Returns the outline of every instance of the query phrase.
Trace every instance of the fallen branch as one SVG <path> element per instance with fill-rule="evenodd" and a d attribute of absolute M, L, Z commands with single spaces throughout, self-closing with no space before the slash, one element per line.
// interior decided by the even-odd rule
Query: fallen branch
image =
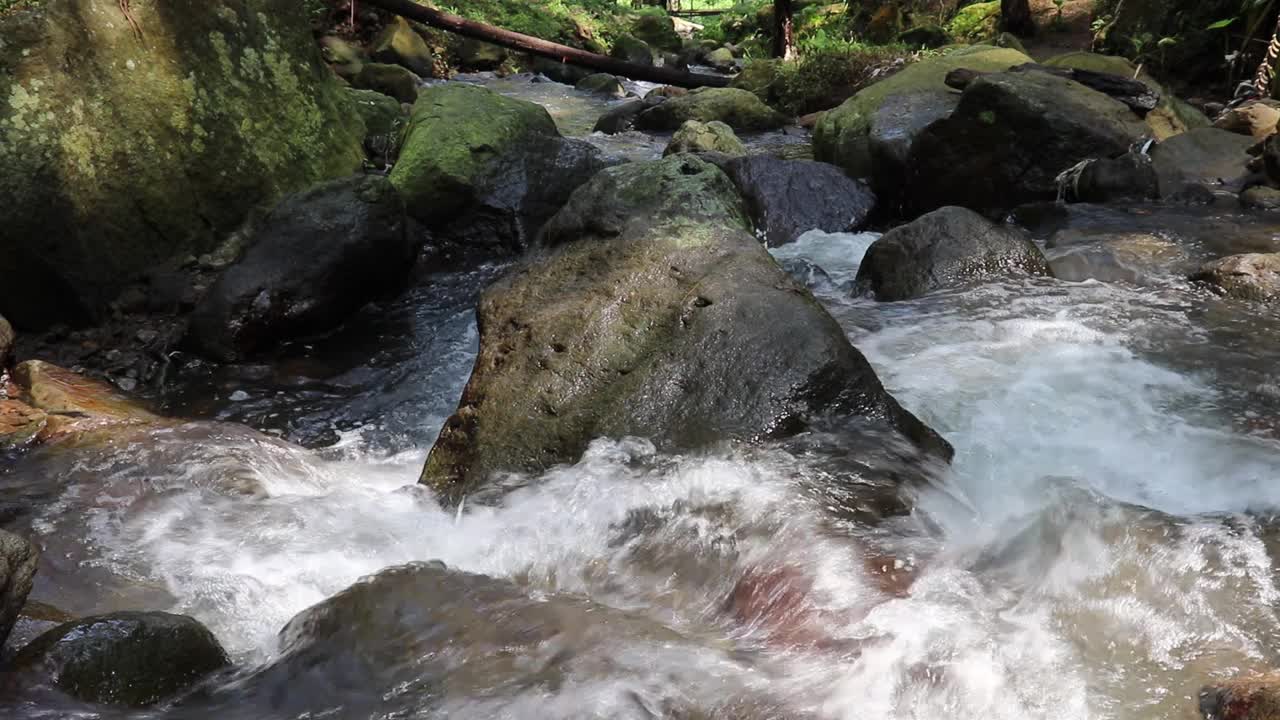
<path fill-rule="evenodd" d="M 730 79 L 723 76 L 687 72 L 670 68 L 639 65 L 477 22 L 418 4 L 412 0 L 362 0 L 365 4 L 377 7 L 405 18 L 461 35 L 518 51 L 549 58 L 564 63 L 584 67 L 633 79 L 683 87 L 726 87 Z"/>

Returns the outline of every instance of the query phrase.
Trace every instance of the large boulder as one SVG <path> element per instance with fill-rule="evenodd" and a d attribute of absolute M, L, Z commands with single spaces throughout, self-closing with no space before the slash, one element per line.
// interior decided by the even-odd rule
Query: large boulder
<path fill-rule="evenodd" d="M 206 253 L 254 207 L 328 178 L 350 174 L 361 166 L 363 129 L 341 88 L 320 59 L 303 4 L 290 0 L 245 0 L 231 4 L 189 0 L 134 3 L 127 21 L 117 0 L 50 0 L 24 3 L 0 14 L 0 191 L 0 309 L 16 326 L 37 328 L 64 321 L 90 323 L 137 274 L 177 255 Z"/>
<path fill-rule="evenodd" d="M 1127 106 L 1110 97 L 1068 79 L 1041 72 L 993 73 L 981 76 L 966 88 L 954 113 L 933 123 L 918 134 L 912 147 L 904 193 L 906 206 L 913 215 L 951 204 L 984 211 L 1006 210 L 1021 204 L 1057 198 L 1059 190 L 1058 176 L 1086 159 L 1119 157 L 1146 134 L 1146 127 Z"/>
<path fill-rule="evenodd" d="M 402 103 L 391 97 L 375 91 L 354 89 L 347 89 L 353 105 L 363 120 L 366 128 L 364 147 L 367 154 L 373 159 L 382 161 L 388 165 L 393 162 L 399 150 L 401 134 L 407 122 L 407 114 Z"/>
<path fill-rule="evenodd" d="M 1145 115 L 1144 120 L 1153 138 L 1161 141 L 1187 131 L 1210 126 L 1211 122 L 1203 113 L 1178 98 L 1164 86 L 1147 73 L 1124 58 L 1083 51 L 1078 51 L 1052 57 L 1043 62 L 1045 66 L 1077 69 L 1138 79 L 1160 95 L 1160 101 L 1156 108 Z"/>
<path fill-rule="evenodd" d="M 1247 167 L 1252 159 L 1248 150 L 1255 144 L 1251 137 L 1216 128 L 1200 128 L 1172 137 L 1153 147 L 1151 151 L 1152 162 L 1157 176 L 1161 196 L 1167 198 L 1174 196 L 1189 185 L 1199 185 L 1239 193 L 1253 174 Z"/>
<path fill-rule="evenodd" d="M 807 231 L 816 229 L 828 232 L 844 232 L 862 229 L 875 207 L 876 197 L 866 184 L 852 179 L 831 164 L 802 160 L 785 160 L 769 156 L 752 156 L 732 160 L 724 167 L 744 198 L 757 229 L 769 247 L 776 247 L 794 241 Z"/>
<path fill-rule="evenodd" d="M 1201 689 L 1198 700 L 1199 713 L 1203 720 L 1275 720 L 1280 717 L 1280 670 L 1264 673 L 1247 674 L 1209 685 Z"/>
<path fill-rule="evenodd" d="M 761 131 L 777 129 L 786 124 L 788 118 L 766 105 L 750 91 L 733 88 L 701 88 L 683 96 L 675 97 L 640 113 L 634 123 L 638 129 L 656 131 L 675 131 L 684 123 L 690 120 L 705 122 L 718 121 L 725 123 L 736 131 Z"/>
<path fill-rule="evenodd" d="M 693 119 L 684 123 L 674 135 L 664 151 L 664 156 L 681 153 L 699 154 L 704 153 L 719 153 L 729 156 L 738 156 L 746 154 L 746 148 L 728 125 L 718 121 L 703 123 Z"/>
<path fill-rule="evenodd" d="M 753 234 L 734 185 L 722 171 L 694 156 L 678 155 L 660 161 L 609 168 L 580 189 L 540 236 L 549 251 L 488 289 L 479 306 L 480 351 L 456 414 L 448 420 L 429 456 L 421 481 L 453 502 L 501 471 L 538 471 L 579 458 L 591 440 L 600 437 L 645 436 L 670 450 L 692 449 L 727 440 L 754 440 L 795 434 L 820 415 L 852 416 L 885 423 L 922 447 L 949 458 L 950 446 L 892 399 L 842 330 L 805 289 L 787 277 Z"/>
<path fill-rule="evenodd" d="M 1280 101 L 1269 99 L 1260 99 L 1242 104 L 1224 111 L 1213 123 L 1213 127 L 1249 136 L 1260 143 L 1275 134 L 1280 123 Z"/>
<path fill-rule="evenodd" d="M 404 202 L 386 178 L 358 176 L 328 183 L 286 199 L 263 221 L 243 258 L 224 273 L 203 298 L 192 315 L 187 340 L 192 346 L 215 359 L 230 361 L 275 348 L 282 341 L 331 329 L 373 299 L 393 294 L 405 285 L 418 251 L 406 227 Z"/>
<path fill-rule="evenodd" d="M 959 102 L 959 95 L 945 84 L 948 72 L 962 68 L 983 72 L 999 72 L 1032 61 L 1029 57 L 1015 50 L 985 46 L 975 46 L 913 63 L 897 73 L 860 91 L 837 108 L 825 113 L 814 128 L 814 150 L 816 159 L 836 164 L 853 177 L 869 179 L 878 195 L 896 206 L 905 179 L 912 147 L 919 132 L 934 122 L 950 115 Z"/>
<path fill-rule="evenodd" d="M 412 112 L 400 156 L 390 178 L 405 198 L 408 213 L 432 231 L 437 241 L 473 253 L 508 253 L 524 248 L 544 221 L 560 209 L 573 190 L 606 165 L 599 151 L 587 142 L 562 138 L 548 112 L 539 105 L 509 98 L 474 85 L 452 84 L 424 89 Z"/>
<path fill-rule="evenodd" d="M 718 72 L 725 73 L 732 73 L 737 67 L 737 60 L 732 51 L 728 48 L 723 47 L 714 50 L 706 54 L 703 58 L 703 62 L 710 67 Z"/>
<path fill-rule="evenodd" d="M 374 91 L 384 94 L 402 103 L 412 103 L 416 100 L 419 90 L 420 78 L 410 70 L 399 65 L 369 62 L 364 62 L 360 67 L 359 72 L 350 78 L 351 85 L 356 88 Z"/>
<path fill-rule="evenodd" d="M 12 355 L 13 346 L 16 338 L 16 334 L 11 325 L 1 314 L 0 316 L 0 373 L 1 375 L 8 366 Z"/>
<path fill-rule="evenodd" d="M 462 38 L 455 48 L 458 66 L 465 71 L 490 71 L 498 69 L 510 57 L 507 48 L 472 38 Z"/>
<path fill-rule="evenodd" d="M 33 586 L 34 577 L 38 566 L 39 551 L 31 542 L 19 536 L 0 530 L 0 648 L 4 647 L 6 641 Z"/>
<path fill-rule="evenodd" d="M 229 657 L 209 630 L 191 617 L 158 612 L 121 612 L 65 623 L 39 636 L 18 653 L 10 667 L 12 674 L 28 677 L 27 683 L 48 684 L 75 698 L 86 702 L 123 707 L 146 707 L 181 693 L 209 674 L 230 665 Z"/>
<path fill-rule="evenodd" d="M 1229 297 L 1265 303 L 1273 303 L 1280 299 L 1280 253 L 1251 253 L 1231 256 L 1207 263 L 1191 276 L 1193 280 L 1205 283 Z"/>
<path fill-rule="evenodd" d="M 916 298 L 937 290 L 1020 275 L 1051 275 L 1048 263 L 1037 246 L 1019 230 L 994 224 L 972 211 L 957 207 L 945 207 L 925 215 L 913 222 L 890 231 L 871 245 L 861 263 L 855 282 L 855 293 L 868 293 L 883 301 L 896 301 Z"/>
<path fill-rule="evenodd" d="M 683 40 L 677 32 L 672 17 L 662 14 L 646 14 L 638 17 L 632 24 L 630 31 L 631 35 L 652 47 L 665 52 L 678 53 L 683 49 Z"/>
<path fill-rule="evenodd" d="M 632 64 L 644 66 L 653 66 L 655 62 L 655 52 L 647 43 L 630 35 L 621 35 L 614 42 L 609 56 Z"/>
<path fill-rule="evenodd" d="M 405 18 L 395 17 L 375 40 L 371 47 L 371 56 L 376 62 L 401 65 L 421 77 L 433 77 L 435 73 L 435 58 L 430 48 L 420 34 L 414 30 Z"/>
<path fill-rule="evenodd" d="M 148 424 L 158 421 L 159 417 L 142 406 L 136 401 L 106 384 L 44 361 L 28 360 L 15 367 L 13 373 L 14 379 L 30 405 L 49 414 L 73 419 L 82 426 L 116 424 Z"/>

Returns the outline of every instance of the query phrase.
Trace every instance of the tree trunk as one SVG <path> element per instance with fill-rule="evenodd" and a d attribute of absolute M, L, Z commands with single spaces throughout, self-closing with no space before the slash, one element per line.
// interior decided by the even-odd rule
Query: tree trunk
<path fill-rule="evenodd" d="M 1000 25 L 1001 29 L 1019 36 L 1026 36 L 1035 35 L 1036 29 L 1029 5 L 1029 0 L 1001 0 L 1001 8 Z"/>
<path fill-rule="evenodd" d="M 699 87 L 703 86 L 726 87 L 731 79 L 724 76 L 694 73 L 663 67 L 643 66 L 476 22 L 448 13 L 417 4 L 411 0 L 362 0 L 365 4 L 376 7 L 414 21 L 514 50 L 553 59 L 563 63 L 575 65 L 634 79 L 684 87 Z"/>
<path fill-rule="evenodd" d="M 774 16 L 775 22 L 773 42 L 773 56 L 778 58 L 789 59 L 794 55 L 794 30 L 792 4 L 792 0 L 773 0 Z"/>

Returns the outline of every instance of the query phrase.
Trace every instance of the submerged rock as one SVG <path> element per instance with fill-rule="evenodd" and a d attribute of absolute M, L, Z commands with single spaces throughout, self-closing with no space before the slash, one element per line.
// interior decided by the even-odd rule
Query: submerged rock
<path fill-rule="evenodd" d="M 949 116 L 958 104 L 959 95 L 946 85 L 945 78 L 953 69 L 966 68 L 981 72 L 1000 72 L 1032 60 L 1019 51 L 987 46 L 975 46 L 911 63 L 901 71 L 865 88 L 836 108 L 824 114 L 815 127 L 814 138 L 815 159 L 841 166 L 851 177 L 869 179 L 877 194 L 897 205 L 913 144 L 921 131 L 933 122 Z"/>
<path fill-rule="evenodd" d="M 1280 299 L 1280 253 L 1252 253 L 1231 256 L 1207 263 L 1191 276 L 1192 280 L 1207 283 L 1229 297 L 1272 304 Z"/>
<path fill-rule="evenodd" d="M 399 159 L 390 177 L 405 199 L 409 214 L 433 232 L 436 241 L 475 255 L 512 253 L 525 247 L 543 223 L 563 205 L 573 190 L 606 165 L 599 151 L 587 142 L 562 138 L 548 112 L 539 105 L 505 97 L 478 86 L 453 84 L 427 88 L 415 104 Z"/>
<path fill-rule="evenodd" d="M 1275 211 L 1280 210 L 1280 189 L 1264 186 L 1254 186 L 1244 191 L 1240 196 L 1241 205 L 1247 209 L 1269 211 Z"/>
<path fill-rule="evenodd" d="M 231 660 L 210 631 L 190 617 L 159 612 L 121 612 L 65 623 L 41 635 L 21 650 L 11 663 L 11 671 L 29 683 L 49 684 L 82 701 L 122 707 L 146 707 L 181 693 L 209 674 L 229 666 Z"/>
<path fill-rule="evenodd" d="M 1084 160 L 1120 156 L 1145 135 L 1145 127 L 1127 106 L 1110 97 L 1070 80 L 1039 71 L 981 75 L 966 88 L 954 113 L 931 124 L 920 133 L 912 147 L 905 192 L 908 209 L 921 213 L 951 204 L 983 211 L 1007 210 L 1024 203 L 1055 199 L 1059 192 L 1058 176 Z"/>
<path fill-rule="evenodd" d="M 1069 282 L 1092 280 L 1103 282 L 1125 282 L 1137 285 L 1159 282 L 1177 273 L 1187 260 L 1187 254 L 1178 243 L 1160 235 L 1142 232 L 1094 232 L 1065 229 L 1056 233 L 1048 240 L 1046 256 L 1054 277 Z"/>
<path fill-rule="evenodd" d="M 1233 679 L 1207 686 L 1199 692 L 1199 711 L 1204 720 L 1275 720 L 1280 717 L 1280 670 Z"/>
<path fill-rule="evenodd" d="M 746 154 L 746 148 L 728 125 L 718 121 L 703 123 L 693 119 L 684 123 L 674 135 L 664 151 L 664 156 L 682 153 L 698 154 L 703 153 L 719 153 L 729 156 L 738 156 Z"/>
<path fill-rule="evenodd" d="M 787 118 L 766 105 L 750 91 L 733 88 L 701 88 L 682 96 L 670 98 L 665 102 L 643 111 L 636 119 L 635 125 L 638 129 L 657 131 L 676 131 L 685 121 L 694 120 L 703 122 L 720 121 L 737 131 L 761 131 L 778 129 L 787 123 Z"/>
<path fill-rule="evenodd" d="M 264 220 L 244 257 L 220 277 L 195 309 L 186 341 L 203 353 L 220 360 L 235 360 L 277 347 L 281 341 L 332 329 L 369 301 L 396 293 L 406 283 L 417 255 L 417 245 L 407 232 L 404 204 L 397 191 L 386 178 L 360 176 L 332 182 L 286 199 Z"/>
<path fill-rule="evenodd" d="M 992 223 L 976 213 L 960 207 L 945 207 L 889 232 L 870 246 L 860 266 L 855 283 L 855 293 L 871 293 L 880 301 L 895 301 L 916 298 L 937 290 L 1018 275 L 1051 275 L 1048 264 L 1038 247 L 1020 231 Z"/>
<path fill-rule="evenodd" d="M 0 648 L 3 648 L 32 588 L 39 560 L 39 551 L 31 542 L 19 536 L 0 530 Z"/>
<path fill-rule="evenodd" d="M 114 0 L 51 0 L 8 5 L 0 20 L 0 152 L 0 279 L 0 310 L 20 328 L 42 328 L 58 322 L 87 323 L 99 318 L 112 299 L 139 274 L 171 258 L 208 251 L 255 207 L 326 179 L 350 174 L 361 166 L 363 130 L 341 87 L 321 61 L 304 6 L 291 0 L 247 0 L 229 5 L 190 0 L 135 4 L 130 11 L 145 39 L 140 40 Z"/>
<path fill-rule="evenodd" d="M 769 156 L 753 156 L 733 160 L 724 167 L 743 195 L 756 227 L 769 247 L 776 247 L 794 241 L 807 231 L 816 229 L 828 232 L 844 232 L 862 229 L 876 206 L 876 196 L 864 183 L 851 179 L 831 164 L 802 160 L 784 160 Z"/>
<path fill-rule="evenodd" d="M 552 250 L 489 288 L 479 306 L 480 351 L 456 414 L 447 422 L 431 452 L 421 480 L 453 502 L 501 471 L 538 471 L 578 458 L 596 437 L 644 436 L 667 448 L 690 449 L 726 440 L 754 440 L 791 435 L 806 428 L 813 417 L 833 414 L 883 421 L 922 447 L 949 458 L 949 445 L 899 405 L 883 388 L 871 367 L 809 292 L 786 275 L 754 236 L 733 184 L 717 167 L 688 155 L 607 169 L 579 190 L 545 229 L 540 241 Z"/>

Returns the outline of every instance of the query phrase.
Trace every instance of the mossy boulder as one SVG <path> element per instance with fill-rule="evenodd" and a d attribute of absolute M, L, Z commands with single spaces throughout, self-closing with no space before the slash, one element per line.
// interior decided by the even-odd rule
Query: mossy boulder
<path fill-rule="evenodd" d="M 706 54 L 703 58 L 704 63 L 715 70 L 722 73 L 730 73 L 737 69 L 736 59 L 733 53 L 729 48 L 721 47 Z"/>
<path fill-rule="evenodd" d="M 629 164 L 605 170 L 578 191 L 540 236 L 549 252 L 503 279 L 484 294 L 478 310 L 480 352 L 456 414 L 448 420 L 430 454 L 421 480 L 447 501 L 456 501 L 502 471 L 536 472 L 579 459 L 590 441 L 600 437 L 646 436 L 667 450 L 693 449 L 728 440 L 752 441 L 793 435 L 827 414 L 879 420 L 931 451 L 950 457 L 949 445 L 893 401 L 839 326 L 807 291 L 787 276 L 753 234 L 734 185 L 718 168 L 693 156 L 681 155 L 654 162 Z"/>
<path fill-rule="evenodd" d="M 952 37 L 965 42 L 975 42 L 988 41 L 998 36 L 998 25 L 1001 9 L 1001 0 L 991 0 L 987 2 L 980 2 L 971 4 L 959 9 L 956 14 L 948 25 L 947 30 Z"/>
<path fill-rule="evenodd" d="M 489 71 L 498 69 L 509 57 L 508 51 L 503 47 L 471 38 L 464 38 L 458 44 L 455 51 L 460 69 L 471 71 Z"/>
<path fill-rule="evenodd" d="M 746 90 L 753 93 L 763 102 L 771 106 L 776 106 L 781 97 L 782 72 L 784 65 L 783 61 L 775 59 L 759 59 L 748 62 L 743 69 L 730 83 L 730 87 Z"/>
<path fill-rule="evenodd" d="M 209 630 L 191 617 L 158 612 L 122 612 L 65 623 L 38 637 L 20 651 L 11 664 L 11 673 L 32 677 L 32 682 L 46 682 L 78 700 L 104 705 L 136 708 L 150 706 L 187 690 L 204 677 L 230 665 L 227 654 Z"/>
<path fill-rule="evenodd" d="M 6 200 L 0 207 L 0 308 L 19 327 L 42 327 L 58 321 L 89 323 L 136 274 L 178 254 L 207 252 L 253 208 L 323 179 L 349 174 L 361 165 L 363 128 L 341 88 L 321 60 L 303 6 L 291 0 L 247 0 L 230 4 L 188 0 L 134 0 L 130 8 L 138 30 L 124 20 L 117 0 L 46 0 L 0 14 L 0 191 Z"/>
<path fill-rule="evenodd" d="M 644 14 L 637 18 L 631 25 L 630 34 L 653 48 L 666 52 L 677 53 L 683 48 L 683 40 L 676 31 L 674 21 L 670 16 L 655 14 Z"/>
<path fill-rule="evenodd" d="M 416 100 L 419 90 L 420 78 L 407 68 L 397 65 L 369 62 L 364 62 L 357 73 L 349 79 L 352 86 L 358 89 L 372 90 L 386 95 L 402 103 L 412 103 Z"/>
<path fill-rule="evenodd" d="M 577 90 L 607 97 L 622 98 L 627 95 L 627 91 L 618 78 L 606 73 L 595 73 L 580 80 L 575 86 Z"/>
<path fill-rule="evenodd" d="M 645 66 L 653 66 L 655 62 L 655 54 L 652 48 L 645 42 L 631 35 L 621 35 L 614 42 L 610 56 L 634 64 Z"/>
<path fill-rule="evenodd" d="M 377 136 L 397 134 L 404 128 L 407 120 L 407 114 L 402 103 L 391 97 L 373 90 L 347 89 L 353 107 L 363 120 L 366 130 L 366 139 Z"/>
<path fill-rule="evenodd" d="M 436 241 L 483 254 L 523 249 L 544 221 L 563 205 L 572 191 L 605 165 L 598 150 L 586 142 L 562 138 L 548 112 L 540 105 L 505 97 L 476 85 L 450 84 L 424 89 L 413 109 L 399 158 L 390 179 L 404 197 L 409 213 L 434 233 Z"/>
<path fill-rule="evenodd" d="M 1280 253 L 1253 253 L 1229 256 L 1207 263 L 1190 277 L 1194 281 L 1205 283 L 1226 296 L 1238 299 L 1272 304 L 1280 301 Z"/>
<path fill-rule="evenodd" d="M 1058 175 L 1087 159 L 1118 157 L 1147 134 L 1147 128 L 1127 106 L 1109 96 L 1062 77 L 1040 72 L 1009 72 L 983 75 L 966 88 L 955 111 L 920 131 L 911 148 L 903 194 L 908 216 L 951 205 L 997 214 L 1024 203 L 1056 199 L 1059 192 Z"/>
<path fill-rule="evenodd" d="M 664 156 L 682 153 L 718 153 L 728 156 L 736 156 L 745 154 L 747 150 L 728 125 L 717 121 L 706 123 L 692 120 L 684 123 L 672 138 L 664 152 Z"/>
<path fill-rule="evenodd" d="M 371 56 L 376 62 L 401 65 L 421 77 L 433 77 L 434 71 L 435 57 L 423 37 L 403 18 L 397 17 L 389 23 L 371 45 Z"/>
<path fill-rule="evenodd" d="M 928 125 L 951 114 L 959 102 L 959 95 L 945 84 L 945 77 L 952 70 L 966 68 L 982 72 L 1000 72 L 1032 60 L 1018 51 L 987 46 L 975 46 L 918 61 L 886 79 L 865 88 L 836 108 L 826 113 L 816 125 L 814 135 L 815 158 L 839 166 L 853 177 L 870 179 L 873 188 L 883 201 L 893 205 L 899 204 L 909 156 L 916 137 Z"/>
<path fill-rule="evenodd" d="M 683 96 L 671 98 L 643 112 L 636 118 L 635 125 L 638 129 L 657 131 L 674 131 L 690 119 L 705 122 L 720 121 L 737 131 L 763 131 L 777 129 L 786 124 L 787 117 L 767 106 L 754 93 L 735 88 L 701 88 Z"/>
<path fill-rule="evenodd" d="M 1083 51 L 1079 51 L 1056 56 L 1043 61 L 1046 66 L 1070 68 L 1117 75 L 1138 79 L 1158 93 L 1161 99 L 1159 105 L 1144 118 L 1154 138 L 1160 141 L 1187 131 L 1210 126 L 1211 122 L 1203 113 L 1178 98 L 1163 85 L 1146 72 L 1139 72 L 1138 68 L 1124 58 Z"/>

